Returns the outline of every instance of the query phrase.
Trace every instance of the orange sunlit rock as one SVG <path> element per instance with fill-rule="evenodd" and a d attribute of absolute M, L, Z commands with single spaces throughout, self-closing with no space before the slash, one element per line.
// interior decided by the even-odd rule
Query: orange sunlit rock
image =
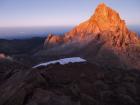
<path fill-rule="evenodd" d="M 49 35 L 45 42 L 45 45 L 50 44 L 56 44 L 61 42 L 65 42 L 65 43 L 70 41 L 73 40 L 78 39 L 76 40 L 81 41 L 85 39 L 85 38 L 88 39 L 88 37 L 91 38 L 91 34 L 92 34 L 92 38 L 95 38 L 96 35 L 100 33 L 102 38 L 106 37 L 107 39 L 108 33 L 112 33 L 109 39 L 110 39 L 111 43 L 116 43 L 116 46 L 122 46 L 122 44 L 133 43 L 138 42 L 138 39 L 136 34 L 128 30 L 128 28 L 126 26 L 125 21 L 120 18 L 119 13 L 118 13 L 114 10 L 107 6 L 103 3 L 102 3 L 100 4 L 99 4 L 95 11 L 95 12 L 91 17 L 90 19 L 85 22 L 82 23 L 69 32 L 65 34 L 64 38 L 61 37 L 63 36 L 59 36 Z M 123 43 L 122 41 L 123 39 Z M 112 39 L 114 40 L 111 40 Z"/>
<path fill-rule="evenodd" d="M 44 45 L 47 45 L 47 47 L 52 47 L 58 44 L 61 44 L 63 41 L 63 37 L 55 35 L 49 34 L 46 40 L 45 41 Z"/>

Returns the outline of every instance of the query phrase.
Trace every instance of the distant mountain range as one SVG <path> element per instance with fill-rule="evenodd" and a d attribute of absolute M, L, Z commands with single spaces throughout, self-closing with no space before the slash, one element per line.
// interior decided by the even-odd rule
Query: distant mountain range
<path fill-rule="evenodd" d="M 62 26 L 64 27 L 60 26 L 52 27 L 48 26 L 50 27 L 29 27 L 13 28 L 8 27 L 10 28 L 0 28 L 0 39 L 20 39 L 24 38 L 39 37 L 43 37 L 50 33 L 55 34 L 63 34 L 70 31 L 71 29 L 75 27 L 76 26 Z M 136 32 L 140 34 L 140 26 L 138 25 L 128 25 L 128 28 L 131 29 L 131 30 Z"/>
<path fill-rule="evenodd" d="M 36 37 L 45 37 L 48 36 L 46 35 L 50 33 L 57 34 L 65 34 L 63 33 L 67 32 L 72 29 L 72 26 L 64 26 L 66 27 L 62 26 L 51 26 L 47 27 L 10 27 L 0 28 L 0 39 L 16 39 L 14 38 L 19 39 L 27 38 Z"/>

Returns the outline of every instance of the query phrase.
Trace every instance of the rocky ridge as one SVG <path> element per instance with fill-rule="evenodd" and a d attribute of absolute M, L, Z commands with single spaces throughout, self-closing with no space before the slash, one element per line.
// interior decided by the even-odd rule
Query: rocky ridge
<path fill-rule="evenodd" d="M 94 105 L 140 105 L 140 93 L 139 89 L 140 85 L 140 72 L 135 70 L 127 70 L 108 68 L 103 68 L 94 64 L 88 62 L 80 63 L 71 63 L 64 65 L 57 64 L 53 65 L 50 65 L 46 67 L 40 67 L 35 69 L 26 67 L 23 65 L 15 63 L 16 62 L 2 63 L 0 61 L 0 68 L 1 66 L 0 73 L 1 76 L 0 81 L 0 105 Z"/>
<path fill-rule="evenodd" d="M 139 52 L 140 46 L 140 42 L 139 38 L 137 34 L 129 30 L 126 25 L 124 20 L 122 20 L 117 12 L 104 4 L 105 3 L 100 3 L 102 4 L 99 4 L 95 11 L 95 13 L 86 21 L 77 26 L 69 32 L 62 36 L 50 35 L 48 37 L 45 41 L 44 47 L 49 51 L 51 48 L 55 49 L 53 48 L 60 49 L 56 52 L 62 53 L 66 51 L 67 52 L 72 49 L 73 46 L 75 49 L 71 51 L 69 51 L 69 53 L 79 51 L 79 49 L 84 49 L 82 56 L 93 61 L 93 58 L 95 61 L 95 57 L 92 56 L 96 56 L 96 60 L 100 59 L 102 60 L 98 61 L 103 63 L 109 60 L 107 59 L 109 58 L 105 59 L 102 57 L 104 53 L 105 52 L 110 53 L 110 52 L 114 55 L 118 57 L 119 61 L 119 62 L 118 65 L 123 62 L 126 66 L 130 65 L 137 68 L 140 67 Z M 132 59 L 135 59 L 135 62 L 132 62 Z M 104 55 L 107 56 L 111 56 L 108 54 Z M 96 51 L 96 54 L 92 53 Z M 113 59 L 111 59 L 117 62 L 117 61 Z"/>
<path fill-rule="evenodd" d="M 90 36 L 91 33 L 93 38 L 94 37 L 98 35 L 98 34 L 102 34 L 99 36 L 103 37 L 106 35 L 101 35 L 105 33 L 108 34 L 112 32 L 113 33 L 112 36 L 114 39 L 118 37 L 120 37 L 117 39 L 123 40 L 123 36 L 125 41 L 124 43 L 134 43 L 138 42 L 138 39 L 136 33 L 129 31 L 125 23 L 125 21 L 120 18 L 119 13 L 118 13 L 114 10 L 109 7 L 107 7 L 104 3 L 100 3 L 102 4 L 99 4 L 95 11 L 95 12 L 90 18 L 90 19 L 85 22 L 82 23 L 74 28 L 74 29 L 67 33 L 63 36 L 58 36 L 50 34 L 46 40 L 45 43 L 45 45 L 47 45 L 46 41 L 47 42 L 51 44 L 52 43 L 62 43 L 62 38 L 64 43 L 65 41 L 65 43 L 71 40 L 75 40 L 76 37 L 77 39 L 78 37 L 79 41 L 86 39 L 84 38 Z"/>

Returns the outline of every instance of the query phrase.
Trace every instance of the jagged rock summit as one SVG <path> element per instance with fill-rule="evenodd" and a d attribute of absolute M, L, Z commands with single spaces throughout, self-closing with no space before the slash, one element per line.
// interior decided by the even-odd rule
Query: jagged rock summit
<path fill-rule="evenodd" d="M 140 41 L 137 34 L 129 30 L 126 25 L 124 20 L 121 19 L 119 13 L 107 6 L 103 3 L 102 3 L 97 6 L 97 7 L 94 14 L 86 21 L 80 24 L 73 29 L 69 32 L 64 34 L 63 36 L 52 35 L 52 34 L 48 36 L 49 37 L 45 40 L 45 44 L 44 45 L 47 49 L 48 50 L 55 47 L 60 50 L 60 49 L 70 45 L 72 45 L 72 47 L 79 47 L 78 46 L 86 47 L 83 52 L 81 53 L 86 52 L 86 57 L 89 58 L 93 59 L 96 56 L 96 59 L 103 59 L 101 60 L 102 62 L 104 58 L 103 54 L 108 51 L 105 50 L 111 50 L 112 53 L 116 55 L 121 62 L 125 60 L 125 63 L 126 61 L 128 65 L 140 65 L 140 61 L 137 56 L 140 48 Z M 132 59 L 136 61 L 135 64 L 131 62 Z M 108 55 L 108 52 L 106 56 L 110 56 L 110 52 Z M 70 50 L 71 49 L 70 47 L 66 50 Z M 79 50 L 76 48 L 73 51 Z M 58 46 L 61 46 L 59 49 Z M 105 62 L 109 59 L 106 59 Z M 60 53 L 64 51 L 64 50 L 60 52 Z M 71 52 L 73 52 L 72 51 L 68 51 Z M 97 53 L 92 53 L 95 52 Z"/>
<path fill-rule="evenodd" d="M 75 30 L 75 31 L 80 32 L 94 33 L 98 33 L 102 31 L 115 31 L 122 30 L 123 32 L 127 32 L 128 30 L 125 24 L 125 22 L 123 19 L 122 21 L 118 13 L 109 7 L 107 7 L 104 3 L 100 3 L 102 4 L 99 4 L 95 11 L 95 12 L 88 21 L 85 22 L 79 25 Z"/>
<path fill-rule="evenodd" d="M 80 40 L 80 41 L 85 39 L 86 38 L 90 39 L 91 37 L 89 37 L 92 33 L 92 37 L 95 37 L 97 34 L 101 33 L 101 34 L 105 32 L 106 30 L 109 34 L 109 32 L 113 32 L 116 33 L 111 36 L 121 37 L 126 37 L 126 43 L 129 43 L 130 40 L 133 40 L 133 42 L 137 42 L 137 36 L 131 34 L 136 34 L 134 33 L 129 31 L 125 23 L 125 21 L 120 18 L 119 13 L 118 13 L 114 10 L 107 6 L 103 3 L 102 3 L 100 4 L 99 4 L 95 11 L 95 13 L 86 21 L 82 23 L 69 32 L 64 35 L 59 37 L 55 35 L 49 35 L 45 42 L 45 45 L 50 44 L 54 44 L 54 45 L 59 43 L 66 42 L 77 39 Z M 117 36 L 116 34 L 120 34 Z"/>

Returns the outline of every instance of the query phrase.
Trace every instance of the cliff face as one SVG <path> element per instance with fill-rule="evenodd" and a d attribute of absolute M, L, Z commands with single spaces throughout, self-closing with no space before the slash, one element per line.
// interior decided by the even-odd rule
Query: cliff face
<path fill-rule="evenodd" d="M 127 32 L 128 30 L 123 19 L 122 21 L 118 13 L 105 5 L 106 4 L 99 4 L 99 5 L 96 9 L 94 14 L 93 14 L 89 20 L 81 24 L 72 31 L 71 34 L 75 34 L 74 31 L 77 32 L 95 33 L 98 33 L 102 31 L 115 31 L 120 30 L 124 32 Z"/>
<path fill-rule="evenodd" d="M 96 8 L 95 12 L 91 18 L 87 21 L 81 24 L 68 33 L 66 35 L 67 38 L 69 38 L 73 39 L 78 36 L 79 39 L 84 39 L 84 38 L 89 36 L 89 34 L 92 34 L 92 37 L 94 37 L 100 34 L 101 39 L 102 38 L 105 37 L 110 39 L 111 36 L 111 38 L 114 44 L 115 42 L 117 46 L 121 46 L 119 45 L 122 44 L 134 43 L 138 41 L 137 35 L 134 33 L 128 30 L 127 26 L 126 25 L 124 20 L 122 20 L 117 12 L 108 7 L 104 4 L 98 4 L 100 5 Z M 105 34 L 107 35 L 104 35 Z M 110 34 L 112 35 L 109 35 Z"/>
<path fill-rule="evenodd" d="M 112 9 L 108 7 L 103 3 L 102 3 L 100 4 L 99 4 L 95 11 L 95 12 L 91 17 L 91 18 L 87 20 L 88 21 L 82 23 L 69 32 L 64 35 L 64 37 L 61 36 L 49 35 L 45 42 L 45 46 L 46 45 L 49 43 L 55 43 L 66 42 L 64 43 L 74 40 L 81 41 L 87 39 L 95 38 L 96 36 L 100 34 L 101 37 L 109 37 L 107 36 L 102 34 L 111 34 L 112 32 L 111 38 L 114 39 L 113 42 L 116 38 L 116 40 L 118 44 L 122 43 L 122 39 L 124 44 L 132 43 L 136 43 L 138 40 L 137 35 L 134 33 L 128 30 L 127 25 L 126 27 L 125 21 L 121 19 L 118 13 Z"/>
<path fill-rule="evenodd" d="M 53 35 L 54 34 L 49 34 L 46 40 L 45 41 L 44 46 L 48 45 L 47 46 L 47 48 L 50 48 L 60 44 L 63 43 L 63 36 Z"/>
<path fill-rule="evenodd" d="M 49 46 L 54 47 L 57 45 L 67 45 L 67 43 L 74 43 L 77 47 L 77 45 L 81 46 L 82 45 L 86 46 L 86 49 L 84 49 L 86 52 L 86 57 L 89 56 L 91 56 L 87 58 L 93 59 L 93 55 L 95 56 L 96 55 L 96 59 L 102 59 L 104 56 L 104 52 L 106 52 L 106 49 L 111 51 L 112 52 L 116 55 L 119 56 L 119 59 L 122 62 L 123 61 L 127 62 L 128 65 L 132 64 L 133 65 L 139 65 L 140 67 L 140 61 L 138 57 L 137 56 L 139 52 L 138 50 L 140 49 L 140 41 L 136 33 L 130 31 L 127 27 L 124 20 L 122 20 L 117 12 L 104 4 L 105 3 L 100 3 L 102 4 L 99 4 L 95 11 L 95 13 L 86 21 L 77 26 L 69 32 L 67 33 L 63 36 L 51 36 L 51 39 L 49 35 L 45 42 L 45 46 Z M 134 58 L 137 63 L 134 64 L 130 63 Z M 107 52 L 106 56 L 110 56 Z M 95 54 L 92 53 L 95 52 L 97 53 Z M 99 47 L 100 49 L 96 48 Z M 105 61 L 108 60 L 107 58 Z M 135 55 L 133 54 L 134 52 L 135 54 Z M 120 58 L 124 58 L 122 59 L 120 59 Z"/>

